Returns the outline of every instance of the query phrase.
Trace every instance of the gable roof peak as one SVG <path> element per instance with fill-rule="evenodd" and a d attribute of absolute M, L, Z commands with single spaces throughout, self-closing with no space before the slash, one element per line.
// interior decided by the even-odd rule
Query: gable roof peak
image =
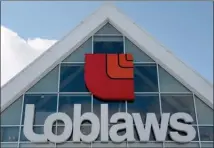
<path fill-rule="evenodd" d="M 78 25 L 69 33 L 59 41 L 52 46 L 42 54 L 35 60 L 13 78 L 11 80 L 1 87 L 1 111 L 5 109 L 23 94 L 31 87 L 43 77 L 52 69 L 69 55 L 73 52 L 90 37 L 100 29 L 107 21 L 137 46 L 170 74 L 182 83 L 201 99 L 208 105 L 213 109 L 213 86 L 195 72 L 172 54 L 167 51 L 164 46 L 163 46 L 149 35 L 147 32 L 139 27 L 119 9 L 115 5 L 112 1 L 105 1 L 95 12 L 90 15 L 83 21 Z"/>
<path fill-rule="evenodd" d="M 114 1 L 104 1 L 103 4 L 105 6 L 113 6 L 114 8 L 115 4 L 114 6 Z"/>

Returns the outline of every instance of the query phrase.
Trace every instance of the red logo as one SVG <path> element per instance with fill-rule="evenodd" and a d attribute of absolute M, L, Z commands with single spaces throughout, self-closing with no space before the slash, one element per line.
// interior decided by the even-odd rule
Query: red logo
<path fill-rule="evenodd" d="M 131 54 L 86 54 L 85 59 L 85 82 L 87 87 L 92 94 L 97 97 L 105 101 L 125 101 L 125 100 L 129 101 L 134 100 L 134 81 L 133 58 Z"/>

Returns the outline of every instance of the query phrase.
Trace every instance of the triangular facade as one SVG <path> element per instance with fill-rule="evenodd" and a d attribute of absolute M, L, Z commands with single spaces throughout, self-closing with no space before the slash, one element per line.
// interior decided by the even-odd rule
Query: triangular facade
<path fill-rule="evenodd" d="M 111 111 L 124 111 L 133 112 L 137 110 L 144 112 L 156 112 L 159 119 L 160 113 L 181 111 L 190 113 L 194 118 L 197 131 L 202 133 L 204 126 L 208 124 L 210 128 L 213 123 L 213 111 L 212 107 L 213 101 L 213 86 L 180 61 L 170 53 L 165 50 L 163 46 L 154 41 L 149 35 L 140 29 L 113 6 L 111 5 L 104 5 L 78 26 L 68 35 L 49 49 L 31 64 L 5 85 L 2 88 L 2 98 L 6 100 L 3 105 L 1 116 L 1 125 L 7 126 L 8 125 L 22 125 L 23 121 L 24 107 L 26 103 L 36 104 L 40 112 L 36 113 L 35 124 L 42 125 L 45 118 L 51 113 L 59 111 L 65 112 L 71 116 L 71 111 L 68 104 L 79 102 L 81 104 L 86 104 L 83 111 L 95 111 L 100 109 L 95 105 L 101 103 L 92 98 L 85 85 L 84 78 L 84 59 L 86 53 L 130 53 L 134 56 L 135 84 L 135 93 L 137 103 L 142 105 L 131 104 L 122 102 L 117 104 L 112 103 L 111 107 Z M 200 142 L 191 143 L 181 146 L 188 147 L 196 147 L 204 145 L 201 141 L 209 141 L 203 139 L 199 132 L 195 140 Z M 11 141 L 20 145 L 27 146 L 19 141 L 27 141 L 21 133 L 18 137 L 14 136 L 15 138 Z M 167 147 L 177 146 L 177 143 L 155 143 L 147 146 L 161 147 L 164 145 Z M 130 146 L 141 146 L 141 144 L 123 143 L 119 145 L 123 147 Z M 21 126 L 14 126 L 14 130 L 22 130 Z M 14 113 L 18 114 L 13 118 L 7 118 Z M 75 96 L 76 100 L 71 100 L 68 96 Z M 105 146 L 105 144 L 98 143 L 96 146 Z M 37 132 L 41 132 L 41 130 L 38 125 Z M 86 144 L 85 146 L 93 146 L 93 144 Z M 6 136 L 5 142 L 9 142 Z M 92 107 L 87 104 L 93 104 Z M 7 129 L 3 127 L 2 131 Z M 113 144 L 111 146 L 119 146 Z M 153 141 L 153 136 L 150 140 Z M 168 141 L 171 141 L 169 137 Z"/>

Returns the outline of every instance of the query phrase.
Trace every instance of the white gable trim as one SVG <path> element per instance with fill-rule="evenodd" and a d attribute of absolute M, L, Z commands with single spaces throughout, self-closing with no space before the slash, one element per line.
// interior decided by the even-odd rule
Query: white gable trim
<path fill-rule="evenodd" d="M 60 41 L 51 47 L 44 53 L 17 75 L 2 87 L 1 94 L 2 92 L 1 98 L 7 98 L 7 102 L 3 102 L 2 106 L 1 111 L 12 103 L 21 95 L 54 67 L 71 53 L 79 46 L 83 43 L 108 21 L 117 29 L 126 36 L 135 44 L 141 48 L 147 54 L 152 58 L 172 75 L 176 78 L 202 99 L 202 100 L 212 108 L 213 108 L 213 85 L 208 82 L 166 50 L 162 45 L 158 43 L 152 38 L 148 34 L 133 23 L 123 14 L 117 10 L 114 6 L 106 4 L 96 11 L 83 22 L 79 25 L 70 33 Z"/>

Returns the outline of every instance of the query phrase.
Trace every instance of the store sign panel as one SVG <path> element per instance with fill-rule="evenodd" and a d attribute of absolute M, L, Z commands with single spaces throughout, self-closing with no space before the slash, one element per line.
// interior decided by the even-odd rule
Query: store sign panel
<path fill-rule="evenodd" d="M 35 107 L 33 104 L 26 104 L 26 107 L 24 123 L 24 136 L 32 142 L 38 143 L 50 141 L 56 143 L 62 143 L 67 141 L 72 136 L 73 142 L 80 142 L 82 141 L 88 143 L 95 141 L 100 134 L 101 142 L 106 142 L 110 141 L 117 142 L 121 142 L 125 141 L 132 142 L 136 141 L 134 134 L 134 126 L 135 124 L 137 134 L 141 142 L 145 142 L 149 141 L 150 134 L 153 131 L 156 141 L 165 141 L 168 129 L 170 127 L 175 130 L 169 132 L 169 135 L 174 141 L 183 143 L 192 141 L 195 138 L 196 134 L 195 128 L 190 124 L 193 120 L 192 116 L 184 112 L 180 112 L 172 114 L 168 113 L 163 113 L 161 117 L 161 122 L 159 126 L 155 113 L 146 113 L 146 119 L 143 123 L 140 113 L 134 113 L 130 114 L 125 112 L 119 112 L 112 115 L 109 121 L 108 108 L 108 104 L 101 104 L 100 117 L 91 112 L 88 112 L 81 114 L 81 104 L 74 104 L 73 119 L 72 119 L 65 113 L 60 112 L 49 115 L 45 121 L 44 126 L 44 134 L 37 134 L 33 131 L 33 127 Z M 91 93 L 98 98 L 105 101 L 134 101 L 134 81 L 133 60 L 132 55 L 128 54 L 86 54 L 85 75 L 85 81 L 88 88 Z M 54 134 L 52 130 L 54 122 L 58 120 L 64 121 L 65 126 L 64 131 L 59 135 Z M 91 121 L 91 132 L 87 135 L 83 134 L 80 129 L 81 125 L 85 121 Z M 120 131 L 125 129 L 125 134 L 121 135 L 118 135 L 118 131 Z M 119 120 L 124 120 L 124 123 L 120 123 Z M 187 134 L 183 135 L 178 132 L 183 132 Z M 179 122 L 181 119 L 185 123 Z M 109 128 L 109 123 L 113 125 Z"/>

